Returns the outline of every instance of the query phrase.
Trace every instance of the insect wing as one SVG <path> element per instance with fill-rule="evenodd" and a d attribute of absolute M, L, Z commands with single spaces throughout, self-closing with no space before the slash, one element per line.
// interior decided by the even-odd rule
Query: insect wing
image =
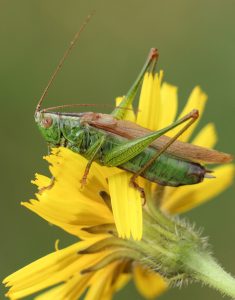
<path fill-rule="evenodd" d="M 211 164 L 218 164 L 231 162 L 233 158 L 230 154 L 225 153 L 195 145 L 179 141 L 175 141 L 167 150 L 166 152 L 171 155 L 182 159 L 197 162 Z M 132 122 L 123 120 L 117 120 L 113 119 L 111 122 L 110 117 L 106 119 L 105 115 L 99 114 L 100 117 L 90 122 L 90 125 L 104 130 L 117 135 L 130 139 L 138 138 L 151 133 L 152 131 L 136 124 Z M 155 149 L 160 150 L 169 142 L 170 138 L 164 135 L 160 137 L 150 145 Z M 109 122 L 106 121 L 109 120 Z"/>

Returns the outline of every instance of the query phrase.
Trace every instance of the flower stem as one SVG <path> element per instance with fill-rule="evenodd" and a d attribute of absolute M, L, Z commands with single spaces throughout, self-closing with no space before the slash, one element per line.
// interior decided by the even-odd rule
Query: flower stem
<path fill-rule="evenodd" d="M 169 218 L 156 209 L 144 213 L 144 222 L 143 239 L 140 241 L 128 241 L 130 248 L 135 250 L 135 253 L 139 253 L 139 258 L 135 257 L 135 260 L 163 276 L 171 285 L 178 285 L 191 280 L 199 281 L 204 284 L 206 284 L 222 293 L 235 299 L 235 280 L 230 274 L 226 273 L 220 265 L 216 261 L 210 253 L 206 239 L 204 238 L 187 223 L 179 219 Z"/>
<path fill-rule="evenodd" d="M 193 272 L 194 276 L 193 277 L 198 280 L 218 290 L 222 293 L 235 299 L 235 280 L 230 274 L 226 273 L 223 269 L 215 260 L 212 256 L 207 253 L 192 253 L 188 255 L 188 259 L 184 261 L 185 265 L 189 267 L 189 271 Z"/>

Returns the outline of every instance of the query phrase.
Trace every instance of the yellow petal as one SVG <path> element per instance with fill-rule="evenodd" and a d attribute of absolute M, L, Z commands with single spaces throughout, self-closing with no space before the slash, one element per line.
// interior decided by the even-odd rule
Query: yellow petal
<path fill-rule="evenodd" d="M 143 84 L 140 97 L 139 105 L 138 109 L 139 109 L 137 117 L 137 124 L 150 129 L 152 130 L 156 130 L 158 129 L 161 112 L 160 89 L 162 73 L 160 75 L 156 74 L 154 76 L 150 73 L 146 73 L 145 75 Z"/>
<path fill-rule="evenodd" d="M 145 74 L 142 86 L 141 91 L 138 109 L 137 120 L 137 124 L 147 128 L 149 123 L 149 109 L 151 104 L 150 99 L 151 91 L 151 87 L 153 83 L 153 75 L 150 73 L 145 73 Z"/>
<path fill-rule="evenodd" d="M 26 207 L 50 223 L 55 225 L 61 228 L 69 233 L 79 237 L 85 238 L 90 234 L 85 234 L 86 232 L 82 230 L 82 228 L 91 226 L 95 226 L 101 224 L 109 223 L 113 223 L 113 217 L 109 211 L 110 218 L 105 220 L 105 216 L 106 212 L 102 209 L 101 209 L 95 213 L 93 205 L 87 211 L 83 208 L 77 209 L 74 210 L 74 213 L 70 212 L 66 212 L 66 206 L 64 210 L 65 210 L 64 217 L 62 211 L 56 212 L 57 208 L 57 204 L 55 203 L 50 207 L 47 206 L 47 204 L 39 202 L 35 200 L 31 200 L 31 203 L 25 202 L 21 204 Z M 98 209 L 98 205 L 94 205 L 97 207 Z M 102 212 L 104 214 L 102 217 Z M 99 217 L 99 213 L 101 214 Z"/>
<path fill-rule="evenodd" d="M 103 294 L 101 299 L 104 300 L 109 300 L 113 299 L 113 295 L 115 292 L 111 289 L 108 290 L 108 291 Z"/>
<path fill-rule="evenodd" d="M 65 181 L 72 181 L 71 186 L 73 183 L 78 190 L 81 186 L 80 181 L 84 173 L 87 162 L 85 158 L 78 154 L 64 147 L 52 149 L 52 154 L 44 158 L 51 164 L 50 170 L 53 176 L 62 182 Z M 94 163 L 91 168 L 89 173 L 87 186 L 90 187 L 83 190 L 90 190 L 93 185 L 96 189 L 99 188 L 106 188 L 107 190 L 107 186 L 106 179 L 102 175 L 102 167 L 101 167 Z"/>
<path fill-rule="evenodd" d="M 93 226 L 108 223 L 113 223 L 113 218 L 112 214 L 100 195 L 100 191 L 106 191 L 108 194 L 108 185 L 105 178 L 116 173 L 118 169 L 114 168 L 112 172 L 108 172 L 108 168 L 103 168 L 94 163 L 91 168 L 88 178 L 88 184 L 81 190 L 80 178 L 82 178 L 87 162 L 83 157 L 65 148 L 53 149 L 53 154 L 45 158 L 51 163 L 51 171 L 53 176 L 55 176 L 55 181 L 52 186 L 43 190 L 37 194 L 38 200 L 30 200 L 30 202 L 22 203 L 27 208 L 36 213 L 49 222 L 58 226 L 70 233 L 80 237 L 82 227 Z M 40 189 L 51 184 L 51 179 L 37 174 L 35 183 Z"/>
<path fill-rule="evenodd" d="M 213 148 L 217 142 L 218 139 L 217 136 L 216 130 L 214 124 L 210 123 L 209 123 L 203 127 L 203 128 L 197 135 L 192 142 L 192 144 L 208 148 Z"/>
<path fill-rule="evenodd" d="M 81 275 L 78 271 L 78 273 L 67 281 L 67 282 L 56 287 L 51 289 L 35 298 L 35 300 L 46 300 L 51 299 L 62 300 L 66 299 L 67 300 L 77 300 L 83 293 L 87 287 L 89 280 L 93 274 L 91 273 L 92 274 Z"/>
<path fill-rule="evenodd" d="M 78 262 L 78 252 L 84 243 L 77 243 L 73 245 L 62 250 L 57 251 L 46 256 L 34 262 L 12 274 L 5 279 L 4 282 L 7 286 L 12 286 L 8 293 L 9 297 L 16 298 L 20 298 L 36 292 L 42 289 L 60 282 L 73 274 L 72 266 Z M 66 270 L 66 269 L 69 270 L 69 275 Z M 78 263 L 76 267 L 79 267 Z"/>
<path fill-rule="evenodd" d="M 51 179 L 46 176 L 36 173 L 35 176 L 35 180 L 33 180 L 30 182 L 34 184 L 40 189 L 46 186 L 49 186 L 51 182 Z"/>
<path fill-rule="evenodd" d="M 124 287 L 131 278 L 131 274 L 126 274 L 125 269 L 128 263 L 127 261 L 122 262 L 118 261 L 117 261 L 105 267 L 105 269 L 99 271 L 92 277 L 90 281 L 91 291 L 89 291 L 87 297 L 89 296 L 89 299 L 93 299 L 93 294 L 97 295 L 97 282 L 99 282 L 99 288 L 98 286 L 99 294 L 99 298 L 96 299 L 109 300 L 111 300 L 114 293 Z M 107 275 L 107 277 L 108 277 L 106 281 L 100 282 L 100 278 Z"/>
<path fill-rule="evenodd" d="M 127 108 L 126 114 L 124 120 L 129 120 L 127 121 L 135 122 L 136 118 L 135 113 L 134 113 L 132 105 L 129 105 Z M 124 97 L 119 97 L 117 98 L 116 99 L 116 106 L 120 106 L 118 105 L 120 104 Z"/>
<path fill-rule="evenodd" d="M 216 167 L 213 174 L 217 177 L 213 179 L 206 179 L 201 183 L 189 186 L 180 187 L 174 190 L 170 197 L 165 197 L 161 207 L 163 210 L 174 214 L 177 213 L 181 213 L 189 210 L 209 200 L 222 192 L 232 184 L 235 170 L 235 166 L 231 164 L 222 166 Z"/>
<path fill-rule="evenodd" d="M 140 240 L 142 236 L 142 199 L 139 191 L 138 191 L 129 185 L 132 174 L 125 172 L 119 172 L 121 173 L 112 176 L 108 178 L 109 184 L 109 188 L 111 199 L 114 218 L 118 233 L 120 237 L 129 239 L 132 236 L 136 240 Z"/>
<path fill-rule="evenodd" d="M 104 296 L 106 293 L 106 299 L 111 299 L 107 297 L 111 296 L 108 290 L 108 295 L 107 293 L 107 289 L 109 288 L 113 278 L 113 274 L 115 271 L 116 266 L 117 268 L 117 263 L 112 263 L 106 267 L 96 272 L 92 279 L 91 285 L 84 299 L 85 300 L 100 300 L 105 298 Z"/>
<path fill-rule="evenodd" d="M 43 300 L 54 299 L 61 300 L 60 295 L 61 291 L 62 292 L 64 284 L 60 284 L 62 285 L 57 286 L 54 288 L 50 289 L 50 290 L 45 292 L 34 298 L 34 300 Z"/>
<path fill-rule="evenodd" d="M 118 278 L 115 279 L 115 291 L 121 290 L 128 282 L 128 280 L 129 282 L 131 278 L 131 274 L 125 273 L 123 273 L 119 275 Z"/>
<path fill-rule="evenodd" d="M 17 299 L 34 293 L 47 287 L 60 283 L 69 279 L 80 270 L 90 267 L 109 254 L 111 252 L 105 251 L 94 254 L 84 255 L 80 256 L 78 252 L 83 250 L 100 240 L 99 235 L 96 238 L 80 242 L 66 248 L 54 252 L 30 264 L 7 277 L 3 282 L 6 286 L 11 287 L 7 295 L 12 298 L 16 298 Z"/>
<path fill-rule="evenodd" d="M 137 265 L 134 269 L 134 279 L 136 286 L 138 290 L 144 297 L 148 299 L 152 299 L 160 295 L 164 292 L 165 292 L 168 287 L 168 285 L 166 281 L 157 273 L 155 273 L 149 270 Z"/>
<path fill-rule="evenodd" d="M 110 300 L 113 298 L 113 294 L 115 293 L 124 287 L 131 278 L 133 276 L 129 273 L 122 273 L 124 270 L 126 266 L 126 263 L 121 263 L 121 264 L 118 262 L 110 277 L 110 279 L 108 285 L 106 283 L 106 289 L 103 295 L 102 296 L 102 300 Z"/>
<path fill-rule="evenodd" d="M 160 93 L 161 97 L 161 112 L 159 124 L 159 129 L 163 128 L 171 124 L 175 119 L 177 112 L 178 106 L 178 102 L 177 87 L 174 86 L 167 83 L 163 83 L 161 87 Z"/>
<path fill-rule="evenodd" d="M 179 137 L 179 141 L 180 140 L 185 142 L 188 141 L 190 137 L 197 125 L 203 113 L 205 106 L 207 98 L 206 94 L 197 86 L 193 90 L 189 98 L 187 103 L 184 108 L 179 117 L 179 119 L 183 117 L 187 114 L 194 109 L 198 109 L 199 111 L 199 117 L 197 121 L 189 128 L 188 128 L 186 132 Z M 183 124 L 178 126 L 174 129 L 167 133 L 168 136 L 172 136 L 178 133 L 180 129 L 182 129 L 185 124 L 186 123 Z"/>

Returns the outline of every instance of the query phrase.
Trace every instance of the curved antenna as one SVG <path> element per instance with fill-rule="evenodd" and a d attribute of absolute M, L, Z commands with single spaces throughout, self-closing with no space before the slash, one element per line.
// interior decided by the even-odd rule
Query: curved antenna
<path fill-rule="evenodd" d="M 105 107 L 109 108 L 111 107 L 113 108 L 114 106 L 110 104 L 67 104 L 63 105 L 55 106 L 43 109 L 42 112 L 45 112 L 43 113 L 56 109 L 61 109 L 71 107 Z M 134 110 L 131 108 L 123 108 L 126 110 Z M 117 109 L 120 106 L 116 106 Z"/>
<path fill-rule="evenodd" d="M 86 26 L 89 22 L 93 15 L 94 15 L 95 11 L 92 11 L 86 18 L 81 26 L 79 30 L 74 36 L 69 46 L 65 52 L 64 54 L 52 75 L 46 87 L 43 92 L 41 97 L 36 107 L 36 109 L 35 113 L 39 111 L 40 111 L 41 105 L 48 91 L 56 76 L 60 70 L 64 62 L 71 52 L 75 44 L 78 40 L 81 34 L 84 30 Z"/>
<path fill-rule="evenodd" d="M 104 107 L 111 107 L 109 106 L 113 107 L 112 105 L 106 104 L 67 104 L 63 105 L 55 106 L 43 109 L 42 112 L 46 112 L 56 109 L 60 109 L 72 107 L 94 107 L 98 106 L 99 108 L 99 106 Z"/>

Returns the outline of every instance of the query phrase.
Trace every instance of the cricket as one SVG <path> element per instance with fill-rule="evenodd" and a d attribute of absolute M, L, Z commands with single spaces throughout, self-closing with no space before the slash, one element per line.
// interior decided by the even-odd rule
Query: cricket
<path fill-rule="evenodd" d="M 35 113 L 35 120 L 42 135 L 50 147 L 66 147 L 83 156 L 88 160 L 81 183 L 84 186 L 88 177 L 90 168 L 93 162 L 109 167 L 117 167 L 133 174 L 130 181 L 130 185 L 139 190 L 144 198 L 144 191 L 136 182 L 137 177 L 141 176 L 152 182 L 162 185 L 176 187 L 184 185 L 198 184 L 206 178 L 213 178 L 210 171 L 204 166 L 207 164 L 223 164 L 232 161 L 232 156 L 229 154 L 179 141 L 178 139 L 198 118 L 199 114 L 198 110 L 194 109 L 182 118 L 174 122 L 170 125 L 158 131 L 153 131 L 142 127 L 132 122 L 124 120 L 126 114 L 133 102 L 135 98 L 143 79 L 145 72 L 154 72 L 158 56 L 158 52 L 156 48 L 151 49 L 146 61 L 141 71 L 136 80 L 119 105 L 110 114 L 106 114 L 93 112 L 84 112 L 80 113 L 74 112 L 60 112 L 58 109 L 70 107 L 89 106 L 82 104 L 69 104 L 41 109 L 41 107 L 49 88 L 91 17 L 89 15 L 79 30 L 74 37 L 48 83 L 37 105 Z M 184 123 L 184 125 L 174 137 L 167 137 L 167 132 Z"/>

